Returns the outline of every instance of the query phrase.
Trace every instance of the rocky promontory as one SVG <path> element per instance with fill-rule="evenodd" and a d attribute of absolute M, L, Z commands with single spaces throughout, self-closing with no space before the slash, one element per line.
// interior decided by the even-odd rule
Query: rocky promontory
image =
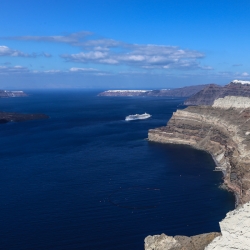
<path fill-rule="evenodd" d="M 33 120 L 43 119 L 47 119 L 50 117 L 44 114 L 24 114 L 16 113 L 0 112 L 0 124 L 4 123 L 13 122 L 19 122 Z"/>
<path fill-rule="evenodd" d="M 250 218 L 249 212 L 250 200 L 250 156 L 249 152 L 250 148 L 250 98 L 239 96 L 225 96 L 214 101 L 213 106 L 190 106 L 183 110 L 176 110 L 166 126 L 159 128 L 149 130 L 148 137 L 149 141 L 164 143 L 182 144 L 189 145 L 197 149 L 204 150 L 211 154 L 216 164 L 216 170 L 223 172 L 225 186 L 230 190 L 234 192 L 238 209 L 230 213 L 220 224 L 222 236 L 215 239 L 206 249 L 210 250 L 235 249 L 239 250 L 246 249 L 250 249 L 249 244 L 250 236 L 249 232 Z M 171 248 L 167 245 L 157 248 L 145 248 L 147 250 L 179 249 L 177 248 Z M 248 83 L 244 84 L 236 82 L 235 85 L 240 84 L 245 85 L 241 88 L 247 89 Z M 238 239 L 239 235 L 241 238 L 240 242 Z M 188 248 L 179 248 L 182 249 L 190 249 Z"/>

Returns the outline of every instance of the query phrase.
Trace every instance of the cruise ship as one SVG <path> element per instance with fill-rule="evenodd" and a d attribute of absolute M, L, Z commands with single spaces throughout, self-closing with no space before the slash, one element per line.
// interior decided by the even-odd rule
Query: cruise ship
<path fill-rule="evenodd" d="M 126 116 L 125 120 L 128 121 L 142 119 L 146 119 L 151 117 L 151 115 L 147 113 L 143 113 L 145 114 L 138 114 Z"/>

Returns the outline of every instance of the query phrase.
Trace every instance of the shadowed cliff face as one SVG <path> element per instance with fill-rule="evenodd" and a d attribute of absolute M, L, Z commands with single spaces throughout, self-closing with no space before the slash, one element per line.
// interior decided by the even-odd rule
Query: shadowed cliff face
<path fill-rule="evenodd" d="M 166 127 L 163 127 L 149 130 L 148 139 L 151 141 L 166 143 L 185 144 L 209 152 L 213 157 L 217 164 L 217 170 L 223 171 L 224 175 L 224 181 L 228 188 L 235 192 L 238 204 L 244 203 L 250 200 L 250 156 L 249 152 L 250 148 L 250 108 L 244 109 L 238 109 L 232 108 L 228 109 L 224 109 L 206 106 L 192 106 L 182 110 L 178 110 L 173 115 Z"/>

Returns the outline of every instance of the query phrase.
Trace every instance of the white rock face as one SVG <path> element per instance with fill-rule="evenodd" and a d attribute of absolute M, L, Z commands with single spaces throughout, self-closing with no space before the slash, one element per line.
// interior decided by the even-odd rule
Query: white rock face
<path fill-rule="evenodd" d="M 236 83 L 245 84 L 250 84 L 250 81 L 237 80 L 233 80 L 232 83 Z"/>
<path fill-rule="evenodd" d="M 215 238 L 204 250 L 249 250 L 250 248 L 250 201 L 240 208 L 228 213 L 225 219 L 220 222 L 220 225 L 222 236 Z"/>
<path fill-rule="evenodd" d="M 215 100 L 213 105 L 211 106 L 218 108 L 226 109 L 233 108 L 239 108 L 243 109 L 248 108 L 250 107 L 250 99 L 249 97 L 231 96 L 227 96 L 223 98 L 219 98 Z"/>

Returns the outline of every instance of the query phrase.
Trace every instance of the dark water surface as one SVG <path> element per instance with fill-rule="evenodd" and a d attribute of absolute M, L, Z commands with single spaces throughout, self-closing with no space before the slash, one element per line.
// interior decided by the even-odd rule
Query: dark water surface
<path fill-rule="evenodd" d="M 148 129 L 165 125 L 182 99 L 152 98 L 127 98 L 97 97 L 96 92 L 72 91 L 33 92 L 28 98 L 18 98 L 0 99 L 0 110 L 12 112 L 45 113 L 51 116 L 49 120 L 2 124 L 0 132 L 1 161 L 0 170 L 0 249 L 87 249 L 142 250 L 145 236 L 163 233 L 170 235 L 192 235 L 219 230 L 219 222 L 229 210 L 234 209 L 234 199 L 232 194 L 217 187 L 221 184 L 222 173 L 213 171 L 215 164 L 209 154 L 185 146 L 153 144 L 145 140 Z M 126 122 L 124 119 L 126 115 L 145 112 L 151 113 L 152 119 Z"/>

